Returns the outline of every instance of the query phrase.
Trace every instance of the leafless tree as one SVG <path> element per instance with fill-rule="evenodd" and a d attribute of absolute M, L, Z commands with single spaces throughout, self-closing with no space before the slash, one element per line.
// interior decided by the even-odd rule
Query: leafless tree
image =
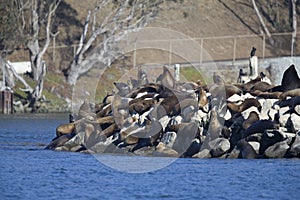
<path fill-rule="evenodd" d="M 147 25 L 148 22 L 156 17 L 160 9 L 160 6 L 164 0 L 153 0 L 149 1 L 141 0 L 101 0 L 92 12 L 88 11 L 87 17 L 85 21 L 79 44 L 74 58 L 69 67 L 67 74 L 67 80 L 70 85 L 74 85 L 79 76 L 87 72 L 99 61 L 108 67 L 116 57 L 119 56 L 119 52 L 116 48 L 116 43 L 124 38 L 128 33 L 136 31 Z M 91 20 L 91 15 L 93 15 L 92 21 L 91 34 L 88 33 Z M 97 23 L 98 18 L 100 18 L 100 23 Z M 93 45 L 98 47 L 93 49 Z"/>
<path fill-rule="evenodd" d="M 268 38 L 271 45 L 275 44 L 274 43 L 274 41 L 264 21 L 256 4 L 255 0 L 252 0 L 252 4 L 257 16 L 259 19 L 261 26 L 262 26 L 264 31 Z"/>
<path fill-rule="evenodd" d="M 32 96 L 37 101 L 41 96 L 43 88 L 43 80 L 46 73 L 46 63 L 43 62 L 43 56 L 48 48 L 50 43 L 51 23 L 52 18 L 59 4 L 60 4 L 61 0 L 55 0 L 49 5 L 48 12 L 45 13 L 46 19 L 40 19 L 39 12 L 38 12 L 41 7 L 45 5 L 42 4 L 44 3 L 37 0 L 31 0 L 31 16 L 30 23 L 31 31 L 30 38 L 27 44 L 30 54 L 30 61 L 31 61 L 33 80 L 37 81 L 37 85 L 34 90 Z M 39 40 L 40 33 L 41 35 L 40 26 L 41 20 L 45 20 L 46 22 L 45 30 L 46 34 L 46 39 L 42 47 Z"/>
<path fill-rule="evenodd" d="M 29 95 L 30 106 L 34 107 L 35 103 L 40 99 L 42 95 L 44 79 L 46 72 L 46 64 L 43 60 L 43 57 L 47 50 L 49 46 L 51 38 L 50 36 L 51 30 L 52 20 L 54 16 L 55 12 L 61 1 L 61 0 L 46 1 L 32 0 L 13 0 L 13 3 L 10 5 L 17 7 L 17 12 L 16 17 L 20 23 L 18 28 L 19 32 L 24 36 L 26 45 L 29 51 L 32 70 L 32 77 L 36 84 L 34 88 L 31 88 L 27 82 L 13 70 L 12 66 L 8 62 L 5 66 L 8 74 L 12 74 L 25 86 L 25 90 Z"/>

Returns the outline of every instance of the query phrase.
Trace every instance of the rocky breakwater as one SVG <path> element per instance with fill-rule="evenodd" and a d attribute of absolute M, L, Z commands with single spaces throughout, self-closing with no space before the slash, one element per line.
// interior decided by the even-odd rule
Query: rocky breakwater
<path fill-rule="evenodd" d="M 137 80 L 132 79 L 130 84 L 118 82 L 114 83 L 119 92 L 107 95 L 101 103 L 91 106 L 86 100 L 81 106 L 75 120 L 71 119 L 69 123 L 58 125 L 56 132 L 56 136 L 46 148 L 54 150 L 93 153 L 110 153 L 149 156 L 161 156 L 207 158 L 287 158 L 300 157 L 300 81 L 294 64 L 285 71 L 280 85 L 275 86 L 263 81 L 261 76 L 244 84 L 227 84 L 220 75 L 214 72 L 212 85 L 205 85 L 200 81 L 196 83 L 190 82 L 176 82 L 167 67 L 163 67 L 163 72 L 157 79 L 156 83 L 148 83 L 147 74 L 141 71 Z"/>

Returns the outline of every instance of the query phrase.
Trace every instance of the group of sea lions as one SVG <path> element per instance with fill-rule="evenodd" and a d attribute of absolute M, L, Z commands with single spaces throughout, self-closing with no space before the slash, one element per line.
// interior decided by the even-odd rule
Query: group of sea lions
<path fill-rule="evenodd" d="M 56 130 L 56 136 L 45 149 L 93 153 L 105 153 L 128 154 L 147 156 L 189 157 L 200 158 L 285 158 L 300 157 L 300 80 L 295 66 L 291 65 L 285 71 L 280 85 L 273 85 L 263 81 L 260 76 L 246 83 L 229 84 L 217 73 L 213 73 L 213 83 L 207 85 L 200 82 L 176 82 L 169 68 L 164 65 L 162 74 L 158 77 L 155 83 L 149 83 L 146 73 L 139 68 L 138 80 L 131 79 L 126 83 L 114 82 L 118 92 L 107 95 L 102 102 L 92 106 L 88 101 L 84 101 L 80 108 L 75 120 L 71 117 L 69 122 L 58 126 Z"/>

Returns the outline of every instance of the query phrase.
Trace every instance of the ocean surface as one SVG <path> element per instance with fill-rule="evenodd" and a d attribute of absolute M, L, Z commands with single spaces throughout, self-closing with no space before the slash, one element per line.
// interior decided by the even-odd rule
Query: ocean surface
<path fill-rule="evenodd" d="M 106 155 L 95 156 L 81 153 L 57 152 L 43 149 L 55 137 L 55 129 L 57 125 L 68 121 L 68 114 L 29 114 L 25 115 L 14 115 L 10 116 L 0 115 L 0 199 L 98 199 L 199 199 L 299 199 L 300 189 L 300 159 L 289 160 L 285 159 L 275 160 L 236 160 L 214 159 L 182 159 L 158 158 Z"/>

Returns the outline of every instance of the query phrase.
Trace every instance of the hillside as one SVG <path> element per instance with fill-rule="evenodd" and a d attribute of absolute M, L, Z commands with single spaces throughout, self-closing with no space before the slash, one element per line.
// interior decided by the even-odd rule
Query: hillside
<path fill-rule="evenodd" d="M 257 49 L 257 55 L 260 57 L 273 57 L 289 55 L 290 51 L 290 35 L 272 35 L 276 43 L 272 46 L 269 44 L 267 38 L 263 43 L 263 36 L 254 36 L 263 32 L 258 19 L 252 6 L 251 0 L 166 0 L 163 5 L 158 17 L 147 26 L 151 27 L 166 28 L 183 34 L 187 37 L 196 38 L 196 42 L 201 43 L 211 60 L 228 60 L 248 58 L 249 52 L 254 45 Z M 81 1 L 75 0 L 63 0 L 57 12 L 54 32 L 60 31 L 56 38 L 56 47 L 54 52 L 52 46 L 48 49 L 47 54 L 44 59 L 47 61 L 49 70 L 45 82 L 45 93 L 47 97 L 51 99 L 55 98 L 72 99 L 72 90 L 66 83 L 62 71 L 68 67 L 73 57 L 76 45 L 79 41 L 82 28 L 88 10 L 92 10 L 98 1 L 94 0 Z M 261 0 L 256 0 L 258 5 L 266 23 L 271 33 L 285 33 L 291 31 L 290 13 L 290 9 L 289 1 L 281 0 L 280 1 L 274 0 L 267 1 Z M 184 58 L 180 58 L 176 55 L 170 55 L 170 52 L 162 51 L 140 50 L 136 52 L 136 64 L 153 63 L 169 63 L 171 58 L 171 63 L 178 62 L 185 62 Z M 101 99 L 105 95 L 104 91 L 108 91 L 112 89 L 112 82 L 119 79 L 121 75 L 128 71 L 125 67 L 124 69 L 113 69 L 104 78 L 105 84 L 111 87 L 102 89 L 97 99 Z M 14 61 L 19 61 L 28 60 L 28 52 L 24 51 L 19 51 L 7 57 Z M 119 61 L 119 66 L 125 65 L 132 66 L 133 62 L 133 54 L 131 51 L 127 61 Z M 296 55 L 300 55 L 300 39 L 297 39 Z M 297 9 L 298 14 L 297 18 L 300 22 L 300 5 Z M 165 41 L 165 45 L 169 46 L 169 41 Z M 60 102 L 58 99 L 52 102 Z"/>

